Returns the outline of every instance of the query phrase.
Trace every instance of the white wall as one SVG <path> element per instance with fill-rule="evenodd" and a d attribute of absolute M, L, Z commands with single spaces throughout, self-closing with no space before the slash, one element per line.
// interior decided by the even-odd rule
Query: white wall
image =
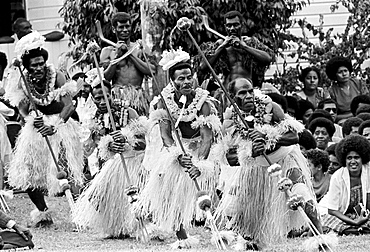
<path fill-rule="evenodd" d="M 303 10 L 297 13 L 293 18 L 298 20 L 301 19 L 306 18 L 307 21 L 315 26 L 319 26 L 319 15 L 323 13 L 324 19 L 323 31 L 326 32 L 329 28 L 334 27 L 332 34 L 343 33 L 345 28 L 349 14 L 346 8 L 340 5 L 339 9 L 337 9 L 333 14 L 330 9 L 331 5 L 335 4 L 336 0 L 311 0 L 310 5 L 306 6 Z M 283 58 L 277 58 L 277 64 L 272 65 L 265 75 L 267 79 L 271 77 L 275 72 L 277 68 L 282 71 Z M 297 24 L 289 30 L 294 35 L 302 37 L 302 31 L 298 24 Z M 318 36 L 314 37 L 311 32 L 306 30 L 306 34 L 312 43 L 318 43 L 319 41 Z M 290 66 L 295 67 L 297 63 L 296 62 L 296 58 L 294 59 L 287 57 L 288 68 Z M 308 62 L 300 62 L 302 66 L 308 65 Z M 288 51 L 283 54 L 288 54 L 292 51 Z"/>
<path fill-rule="evenodd" d="M 59 23 L 63 21 L 58 12 L 63 4 L 63 0 L 26 0 L 26 11 L 27 19 L 32 23 L 33 29 L 39 31 L 42 35 L 52 31 L 62 31 L 58 26 Z M 68 38 L 66 35 L 62 40 L 54 42 L 46 42 L 46 46 L 45 46 L 49 53 L 49 58 L 48 62 L 54 64 L 56 67 L 58 63 L 58 58 L 61 53 L 68 51 Z M 10 44 L 0 44 L 0 50 L 7 54 L 9 64 L 14 57 L 14 51 L 15 43 Z"/>

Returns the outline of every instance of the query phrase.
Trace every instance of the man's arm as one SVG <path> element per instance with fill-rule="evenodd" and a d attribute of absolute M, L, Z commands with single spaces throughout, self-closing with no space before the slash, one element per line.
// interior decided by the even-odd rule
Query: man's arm
<path fill-rule="evenodd" d="M 149 62 L 149 67 L 147 65 L 143 60 L 136 56 L 132 54 L 130 54 L 129 57 L 132 61 L 135 66 L 139 71 L 145 75 L 150 75 L 150 70 L 154 73 L 155 73 L 156 69 L 155 65 L 154 65 Z M 144 53 L 146 52 L 141 52 Z M 150 69 L 148 68 L 150 67 Z"/>
<path fill-rule="evenodd" d="M 174 143 L 174 141 L 172 137 L 172 133 L 171 131 L 172 129 L 170 120 L 168 118 L 166 119 L 161 119 L 159 123 L 161 137 L 164 145 L 165 147 L 169 147 L 173 145 Z M 157 107 L 157 109 L 163 109 L 162 101 L 159 101 Z"/>
<path fill-rule="evenodd" d="M 102 50 L 100 58 L 100 62 L 106 67 L 104 73 L 104 77 L 107 81 L 111 81 L 113 78 L 116 72 L 116 70 L 117 64 L 110 64 L 111 58 L 110 60 L 110 55 L 112 51 L 112 48 L 108 47 L 106 47 L 102 49 Z"/>
<path fill-rule="evenodd" d="M 208 60 L 211 66 L 213 66 L 217 61 L 219 59 L 223 52 L 229 44 L 231 40 L 230 36 L 229 38 L 228 36 L 227 39 L 223 40 L 218 40 L 215 45 L 219 45 L 213 54 L 208 57 Z M 201 63 L 200 62 L 199 70 L 203 72 L 209 70 L 207 65 L 205 61 L 203 59 Z"/>
<path fill-rule="evenodd" d="M 292 131 L 290 131 L 286 133 L 278 140 L 277 145 L 282 146 L 288 146 L 293 145 L 299 143 L 299 138 L 297 133 Z"/>
<path fill-rule="evenodd" d="M 201 140 L 201 145 L 199 151 L 199 155 L 198 153 L 199 158 L 203 158 L 204 159 L 208 158 L 213 139 L 213 135 L 212 130 L 206 125 L 204 125 L 200 127 L 200 134 L 202 141 Z M 204 103 L 202 107 L 201 112 L 204 117 L 208 116 L 211 114 L 211 110 L 209 105 L 206 103 Z"/>
<path fill-rule="evenodd" d="M 73 113 L 75 110 L 75 108 L 73 104 L 72 97 L 70 94 L 69 94 L 62 96 L 60 99 L 61 101 L 64 105 L 62 110 L 60 113 L 60 117 L 65 123 Z M 66 82 L 65 76 L 60 72 L 58 70 L 56 80 L 56 85 L 54 85 L 58 88 L 61 88 Z"/>
<path fill-rule="evenodd" d="M 266 52 L 249 46 L 242 40 L 240 40 L 240 44 L 241 48 L 254 57 L 254 59 L 262 64 L 267 65 L 271 63 L 272 59 L 272 57 Z"/>

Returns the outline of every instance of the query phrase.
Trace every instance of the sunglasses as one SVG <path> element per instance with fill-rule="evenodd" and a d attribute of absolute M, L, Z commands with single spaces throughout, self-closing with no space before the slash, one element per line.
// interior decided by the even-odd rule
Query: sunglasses
<path fill-rule="evenodd" d="M 335 108 L 327 108 L 324 110 L 328 112 L 333 111 L 335 113 L 337 113 L 337 109 Z"/>

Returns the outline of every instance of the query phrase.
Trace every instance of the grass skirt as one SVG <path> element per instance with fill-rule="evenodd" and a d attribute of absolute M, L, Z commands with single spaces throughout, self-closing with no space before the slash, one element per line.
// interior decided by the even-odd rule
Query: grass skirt
<path fill-rule="evenodd" d="M 157 154 L 158 161 L 152 169 L 147 183 L 139 198 L 139 208 L 146 214 L 151 216 L 155 224 L 165 231 L 175 231 L 179 230 L 180 224 L 183 224 L 184 228 L 188 228 L 194 218 L 198 218 L 202 215 L 201 211 L 196 205 L 196 199 L 197 190 L 195 185 L 183 167 L 178 163 L 177 158 L 182 152 L 175 148 L 170 151 L 165 149 Z M 209 192 L 212 194 L 216 186 L 217 178 L 217 172 L 213 162 L 208 160 L 201 160 L 193 163 L 201 170 L 201 176 L 197 180 L 202 190 Z M 189 152 L 194 158 L 197 154 Z"/>
<path fill-rule="evenodd" d="M 225 222 L 230 217 L 232 218 L 227 224 L 237 232 L 243 236 L 247 236 L 264 245 L 276 243 L 286 239 L 288 232 L 293 229 L 300 229 L 305 225 L 304 221 L 297 211 L 289 210 L 285 203 L 287 199 L 284 193 L 278 191 L 277 185 L 279 178 L 269 176 L 267 169 L 268 165 L 265 160 L 262 160 L 263 157 L 254 159 L 250 157 L 240 162 L 243 169 L 239 169 L 239 173 L 235 174 L 234 181 L 225 187 L 224 196 L 219 205 L 217 212 L 217 217 L 221 217 Z M 309 196 L 304 198 L 307 200 L 312 199 L 313 195 L 312 186 L 309 179 L 307 162 L 297 146 L 291 146 L 287 147 L 282 147 L 271 156 L 269 155 L 271 161 L 279 163 L 282 167 L 283 175 L 292 168 L 299 168 L 303 174 L 303 178 L 309 190 Z"/>
<path fill-rule="evenodd" d="M 44 138 L 34 127 L 32 118 L 27 118 L 25 126 L 21 130 L 17 140 L 15 148 L 13 152 L 13 157 L 9 165 L 8 172 L 8 182 L 13 187 L 25 190 L 29 188 L 40 188 L 47 189 L 49 194 L 53 195 L 60 191 L 58 180 L 56 176 L 58 172 L 49 149 Z M 55 155 L 58 159 L 58 162 L 61 169 L 66 171 L 70 180 L 78 185 L 82 185 L 83 181 L 83 148 L 78 134 L 80 130 L 78 123 L 70 118 L 66 123 L 60 124 L 57 128 L 57 132 L 53 135 L 48 137 Z M 44 116 L 45 125 L 56 125 L 60 115 Z"/>
<path fill-rule="evenodd" d="M 119 99 L 130 102 L 129 107 L 133 108 L 139 115 L 143 115 L 147 116 L 149 112 L 149 108 L 150 100 L 148 93 L 143 89 L 141 88 L 137 88 L 133 86 L 125 86 L 121 87 L 117 86 L 118 87 L 114 87 L 112 91 L 115 95 L 115 97 L 119 97 Z"/>
<path fill-rule="evenodd" d="M 125 191 L 128 186 L 125 173 L 122 166 L 120 155 L 116 154 L 114 157 L 105 162 L 101 170 L 95 177 L 87 188 L 80 196 L 75 205 L 73 216 L 73 221 L 83 227 L 89 227 L 100 230 L 109 235 L 116 237 L 122 235 L 131 234 L 137 230 L 137 221 L 131 205 Z M 145 180 L 145 171 L 141 164 L 144 156 L 144 152 L 130 151 L 124 154 L 127 167 L 131 181 L 134 186 L 142 187 Z"/>

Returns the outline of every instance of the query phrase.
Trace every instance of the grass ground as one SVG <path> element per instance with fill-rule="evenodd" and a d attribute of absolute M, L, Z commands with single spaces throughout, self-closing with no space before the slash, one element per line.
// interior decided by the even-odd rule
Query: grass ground
<path fill-rule="evenodd" d="M 115 239 L 105 239 L 103 235 L 91 230 L 87 230 L 79 232 L 74 232 L 74 226 L 70 220 L 69 208 L 65 198 L 47 198 L 48 205 L 52 209 L 53 213 L 54 224 L 48 228 L 31 228 L 34 237 L 35 251 L 139 251 L 147 252 L 156 251 L 173 251 L 169 248 L 168 244 L 174 241 L 174 237 L 170 237 L 163 242 L 155 241 L 150 241 L 147 245 L 132 239 L 119 240 Z M 11 209 L 11 215 L 20 223 L 24 225 L 29 224 L 29 212 L 33 209 L 33 205 L 26 194 L 19 194 L 13 199 L 7 201 Z M 339 244 L 335 251 L 352 252 L 369 252 L 370 236 L 348 236 L 339 238 Z M 215 251 L 217 248 L 210 243 L 211 233 L 203 228 L 195 228 L 190 230 L 190 234 L 195 236 L 201 240 L 201 244 L 196 249 L 186 250 L 184 251 Z M 278 244 L 273 247 L 264 249 L 265 251 L 282 252 L 291 252 L 302 251 L 301 243 L 305 240 L 300 238 L 298 239 L 289 239 L 285 244 Z"/>

